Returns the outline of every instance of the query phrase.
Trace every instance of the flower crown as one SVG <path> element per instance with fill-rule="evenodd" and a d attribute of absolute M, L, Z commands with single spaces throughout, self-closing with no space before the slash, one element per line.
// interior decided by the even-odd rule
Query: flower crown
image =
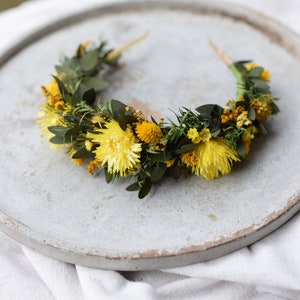
<path fill-rule="evenodd" d="M 207 179 L 212 179 L 230 173 L 232 165 L 248 155 L 251 143 L 259 133 L 267 133 L 262 123 L 279 110 L 269 89 L 270 72 L 262 67 L 250 61 L 232 61 L 222 50 L 211 44 L 233 73 L 237 81 L 237 91 L 235 99 L 227 101 L 225 108 L 215 104 L 205 104 L 194 109 L 180 108 L 175 121 L 155 120 L 152 116 L 149 120 L 141 111 L 117 100 L 112 100 L 102 103 L 98 100 L 99 93 L 108 86 L 108 82 L 99 77 L 100 70 L 102 75 L 110 69 L 117 69 L 118 62 L 123 51 L 146 37 L 143 36 L 116 50 L 105 50 L 106 43 L 102 41 L 98 47 L 89 47 L 88 41 L 78 46 L 74 57 L 65 57 L 56 68 L 56 74 L 47 86 L 41 86 L 46 99 L 40 109 L 38 122 L 43 133 L 54 147 L 66 149 L 73 162 L 80 165 L 87 161 L 88 174 L 95 175 L 104 170 L 107 183 L 118 177 L 130 177 L 135 179 L 127 188 L 128 191 L 138 190 L 139 199 L 145 197 L 149 192 L 153 183 L 160 181 L 166 176 L 177 178 L 182 174 L 192 173 Z"/>

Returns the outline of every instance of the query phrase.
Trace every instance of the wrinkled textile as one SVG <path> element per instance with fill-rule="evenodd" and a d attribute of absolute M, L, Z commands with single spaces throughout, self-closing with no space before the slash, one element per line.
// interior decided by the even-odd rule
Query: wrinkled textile
<path fill-rule="evenodd" d="M 299 213 L 293 219 L 272 234 L 250 246 L 223 257 L 211 261 L 178 268 L 152 271 L 122 272 L 94 269 L 65 263 L 40 254 L 17 243 L 0 232 L 0 299 L 31 299 L 88 300 L 99 299 L 118 300 L 131 299 L 152 300 L 156 299 L 189 300 L 195 299 L 216 300 L 220 299 L 241 300 L 259 300 L 300 299 L 300 217 Z M 31 31 L 65 15 L 75 12 L 99 2 L 99 0 L 76 1 L 52 0 L 28 1 L 23 5 L 0 14 L 0 54 L 13 43 Z M 268 1 L 254 0 L 247 2 L 240 0 L 232 0 L 227 2 L 243 4 L 272 16 L 296 31 L 300 33 L 300 22 L 299 18 L 300 4 L 297 0 L 288 0 Z"/>

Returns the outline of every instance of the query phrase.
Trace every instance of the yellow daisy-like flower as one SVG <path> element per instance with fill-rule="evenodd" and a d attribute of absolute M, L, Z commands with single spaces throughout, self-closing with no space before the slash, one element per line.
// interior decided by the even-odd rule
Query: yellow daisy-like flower
<path fill-rule="evenodd" d="M 271 76 L 271 74 L 269 70 L 264 69 L 261 75 L 260 76 L 261 79 L 265 81 L 268 81 L 269 83 Z M 257 67 L 261 66 L 260 65 L 255 63 L 250 63 L 245 66 L 248 71 L 249 71 L 254 68 Z"/>
<path fill-rule="evenodd" d="M 139 139 L 144 142 L 149 143 L 154 143 L 159 141 L 162 137 L 162 132 L 160 127 L 154 123 L 146 121 L 142 121 L 144 122 L 137 124 L 135 131 Z"/>
<path fill-rule="evenodd" d="M 126 131 L 122 130 L 117 121 L 113 120 L 105 124 L 107 128 L 99 129 L 97 133 L 88 133 L 87 138 L 93 140 L 91 141 L 95 143 L 100 144 L 94 152 L 96 155 L 96 159 L 104 165 L 107 164 L 107 169 L 110 174 L 118 174 L 122 176 L 126 176 L 131 170 L 137 170 L 140 166 L 140 153 L 142 150 L 141 144 L 137 143 L 137 139 L 131 130 L 127 129 Z"/>
<path fill-rule="evenodd" d="M 213 138 L 208 141 L 199 143 L 199 146 L 195 150 L 187 152 L 181 155 L 181 161 L 189 167 L 191 168 L 192 172 L 199 176 L 202 176 L 207 179 L 211 179 L 219 177 L 220 174 L 224 175 L 230 173 L 232 162 L 240 160 L 236 151 L 234 148 L 232 148 L 226 140 L 219 138 Z"/>
<path fill-rule="evenodd" d="M 242 135 L 242 140 L 244 144 L 245 148 L 245 152 L 244 157 L 245 157 L 249 154 L 250 150 L 250 145 L 252 141 L 255 137 L 255 136 L 258 132 L 258 130 L 256 126 L 253 125 L 246 128 Z"/>
<path fill-rule="evenodd" d="M 196 128 L 191 128 L 188 130 L 187 137 L 192 140 L 193 143 L 197 144 L 200 142 L 206 142 L 210 140 L 211 136 L 210 130 L 207 128 L 203 128 L 200 133 Z"/>

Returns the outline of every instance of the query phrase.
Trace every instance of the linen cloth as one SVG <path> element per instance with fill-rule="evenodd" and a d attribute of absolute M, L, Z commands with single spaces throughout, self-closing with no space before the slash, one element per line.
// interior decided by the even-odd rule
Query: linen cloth
<path fill-rule="evenodd" d="M 164 270 L 132 272 L 121 272 L 95 269 L 69 264 L 44 256 L 18 244 L 0 232 L 0 299 L 36 299 L 83 300 L 106 299 L 111 300 L 138 299 L 145 300 L 168 299 L 172 300 L 181 299 L 185 300 L 200 299 L 215 300 L 222 299 L 255 300 L 300 299 L 300 217 L 299 213 L 293 219 L 272 234 L 250 246 L 226 256 L 207 262 L 183 267 Z M 0 14 L 0 54 L 13 43 L 35 29 L 63 16 L 80 10 L 101 1 L 94 0 L 78 1 L 48 0 L 34 0 Z M 300 34 L 300 3 L 296 0 L 286 0 L 270 1 L 252 0 L 248 2 L 240 0 L 232 0 L 227 2 L 242 4 L 274 17 Z"/>

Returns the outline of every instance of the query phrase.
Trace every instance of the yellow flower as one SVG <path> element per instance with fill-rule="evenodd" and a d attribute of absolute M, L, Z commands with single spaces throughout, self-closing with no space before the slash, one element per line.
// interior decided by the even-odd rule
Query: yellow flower
<path fill-rule="evenodd" d="M 100 168 L 102 166 L 101 162 L 100 162 L 97 160 L 91 160 L 88 165 L 88 173 L 92 176 L 94 175 L 94 171 L 96 168 Z"/>
<path fill-rule="evenodd" d="M 91 151 L 94 144 L 95 143 L 90 142 L 92 141 L 86 140 L 85 143 L 85 148 L 89 151 Z"/>
<path fill-rule="evenodd" d="M 242 140 L 244 144 L 245 148 L 245 152 L 244 157 L 246 157 L 250 151 L 250 145 L 255 136 L 258 132 L 258 128 L 253 125 L 246 128 L 242 135 Z"/>
<path fill-rule="evenodd" d="M 265 69 L 264 69 L 261 75 L 260 76 L 261 79 L 265 81 L 270 81 L 271 75 L 270 71 Z M 249 71 L 254 68 L 257 67 L 261 66 L 255 63 L 250 63 L 245 66 L 248 71 Z"/>
<path fill-rule="evenodd" d="M 137 124 L 135 131 L 139 139 L 144 142 L 149 143 L 154 143 L 159 141 L 162 137 L 162 133 L 160 127 L 154 123 L 146 121 L 142 121 L 144 122 Z"/>
<path fill-rule="evenodd" d="M 165 162 L 167 168 L 169 168 L 173 166 L 175 162 L 175 159 L 172 159 Z"/>
<path fill-rule="evenodd" d="M 181 161 L 189 167 L 191 168 L 192 172 L 199 176 L 202 176 L 207 179 L 211 179 L 219 177 L 220 173 L 223 175 L 230 173 L 231 167 L 233 161 L 239 161 L 238 155 L 235 149 L 231 147 L 227 141 L 223 139 L 219 138 L 212 138 L 206 142 L 201 142 L 195 150 L 187 152 L 181 155 Z"/>
<path fill-rule="evenodd" d="M 251 125 L 252 121 L 249 119 L 248 118 L 248 111 L 243 111 L 239 116 L 238 114 L 237 121 L 237 126 L 239 127 Z"/>
<path fill-rule="evenodd" d="M 131 170 L 137 170 L 140 166 L 140 153 L 142 150 L 141 144 L 137 143 L 137 139 L 131 130 L 127 129 L 126 131 L 122 130 L 117 121 L 113 120 L 105 124 L 106 128 L 97 130 L 97 133 L 88 133 L 87 138 L 93 140 L 91 141 L 95 143 L 100 144 L 94 152 L 96 155 L 96 159 L 104 165 L 107 164 L 107 169 L 109 173 L 114 174 L 118 173 L 122 176 L 126 176 Z"/>
<path fill-rule="evenodd" d="M 251 107 L 253 107 L 255 111 L 256 115 L 256 119 L 259 121 L 266 121 L 268 118 L 272 113 L 272 108 L 271 103 L 272 105 L 272 99 L 269 97 L 264 97 L 260 99 L 259 98 L 255 98 L 251 103 Z"/>
<path fill-rule="evenodd" d="M 83 158 L 72 158 L 72 157 L 76 152 L 76 150 L 72 149 L 69 154 L 71 158 L 72 162 L 79 166 L 80 166 L 84 163 L 85 159 Z"/>
<path fill-rule="evenodd" d="M 201 129 L 203 130 L 199 133 L 196 128 L 191 128 L 188 130 L 187 137 L 192 140 L 193 143 L 197 144 L 202 141 L 203 142 L 209 141 L 211 137 L 210 130 L 207 128 Z"/>
<path fill-rule="evenodd" d="M 59 87 L 56 81 L 54 79 L 46 86 L 48 87 L 42 86 L 41 85 L 42 92 L 43 90 L 44 95 L 48 100 L 48 104 L 51 106 L 56 106 L 54 105 L 58 102 L 61 102 L 62 98 L 62 96 L 60 92 Z"/>
<path fill-rule="evenodd" d="M 53 107 L 49 106 L 47 102 L 45 102 L 41 107 L 39 112 L 38 115 L 37 123 L 38 123 L 42 133 L 48 140 L 54 136 L 54 134 L 49 131 L 47 127 L 54 126 L 63 126 L 64 124 L 63 118 L 61 116 Z M 52 144 L 51 142 L 51 147 L 52 149 L 59 148 L 60 145 Z"/>

